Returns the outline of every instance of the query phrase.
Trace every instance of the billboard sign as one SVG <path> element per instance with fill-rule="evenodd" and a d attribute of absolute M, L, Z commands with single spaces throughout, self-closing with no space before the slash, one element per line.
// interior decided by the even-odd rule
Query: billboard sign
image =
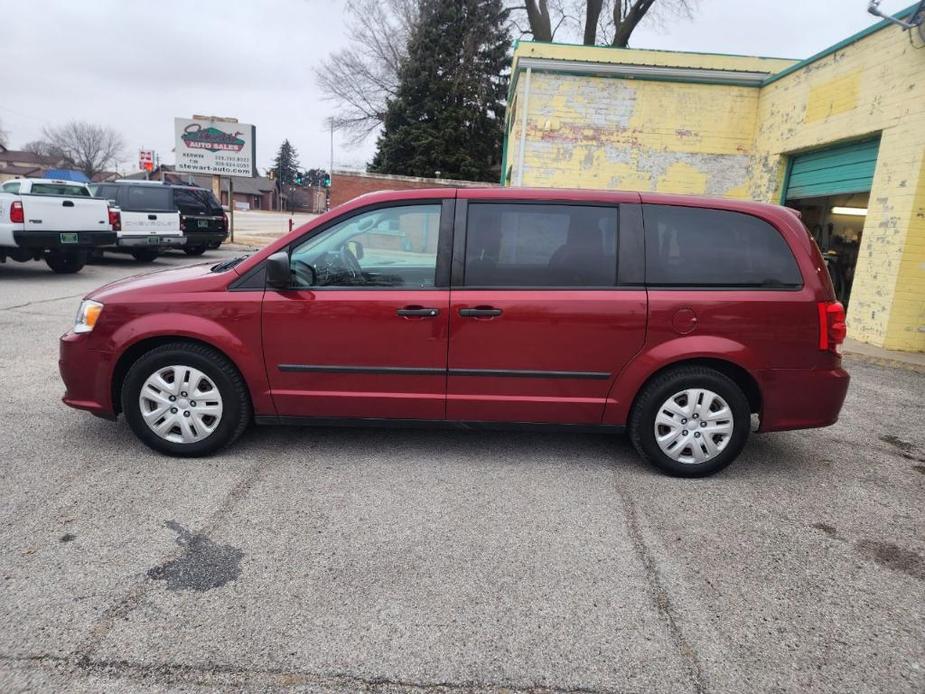
<path fill-rule="evenodd" d="M 253 177 L 257 175 L 255 163 L 255 129 L 253 125 L 243 124 L 230 119 L 182 118 L 175 118 L 175 137 L 176 171 L 181 172 L 216 175 Z"/>

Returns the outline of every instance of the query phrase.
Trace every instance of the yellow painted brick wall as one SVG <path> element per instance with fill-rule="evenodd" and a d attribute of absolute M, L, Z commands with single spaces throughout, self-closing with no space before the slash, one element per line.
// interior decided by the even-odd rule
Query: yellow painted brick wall
<path fill-rule="evenodd" d="M 922 94 L 921 76 L 925 73 L 925 49 L 916 49 L 904 31 L 890 26 L 763 87 L 760 92 L 753 163 L 748 188 L 751 198 L 774 202 L 780 201 L 783 173 L 788 154 L 882 133 L 881 142 L 853 285 L 848 318 L 849 336 L 887 348 L 925 351 L 925 250 L 922 239 L 925 217 L 918 217 L 925 206 L 925 180 L 922 173 L 925 160 L 925 98 Z"/>
<path fill-rule="evenodd" d="M 755 88 L 689 84 L 533 72 L 531 77 L 522 185 L 542 187 L 573 187 L 681 192 L 738 197 L 747 196 L 745 182 L 749 173 L 759 92 Z M 512 182 L 519 182 L 519 148 L 522 117 L 515 102 L 507 161 L 513 166 Z M 522 103 L 526 80 L 522 74 L 518 84 L 517 102 Z"/>

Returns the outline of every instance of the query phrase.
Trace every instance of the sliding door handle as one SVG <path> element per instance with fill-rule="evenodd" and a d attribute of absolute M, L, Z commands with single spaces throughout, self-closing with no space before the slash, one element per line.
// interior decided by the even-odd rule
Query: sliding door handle
<path fill-rule="evenodd" d="M 502 315 L 502 309 L 488 306 L 479 306 L 481 307 L 469 308 L 463 308 L 459 310 L 459 315 L 462 317 L 488 318 Z"/>
<path fill-rule="evenodd" d="M 406 317 L 429 318 L 438 316 L 440 312 L 438 308 L 430 307 L 412 306 L 409 306 L 398 309 L 396 312 L 398 316 Z"/>

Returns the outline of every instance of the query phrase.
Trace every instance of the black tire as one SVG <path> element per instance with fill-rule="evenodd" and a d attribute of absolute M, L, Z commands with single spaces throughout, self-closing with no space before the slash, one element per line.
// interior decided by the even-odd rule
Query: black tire
<path fill-rule="evenodd" d="M 49 268 L 56 273 L 61 274 L 72 274 L 81 270 L 87 262 L 87 253 L 80 251 L 49 251 L 45 256 L 45 260 Z"/>
<path fill-rule="evenodd" d="M 628 433 L 635 448 L 644 459 L 668 474 L 680 477 L 701 477 L 713 474 L 726 467 L 739 455 L 747 440 L 751 423 L 751 414 L 748 399 L 738 385 L 726 375 L 709 368 L 698 366 L 679 366 L 657 376 L 645 386 L 636 399 L 629 418 Z M 704 388 L 712 391 L 721 397 L 731 409 L 733 430 L 724 448 L 714 457 L 702 463 L 686 463 L 675 460 L 661 450 L 656 440 L 655 423 L 660 408 L 670 397 L 688 388 Z"/>
<path fill-rule="evenodd" d="M 144 354 L 131 366 L 124 380 L 121 395 L 123 411 L 132 430 L 146 445 L 157 451 L 179 457 L 197 457 L 209 455 L 234 442 L 246 429 L 251 419 L 251 404 L 248 390 L 242 377 L 233 364 L 219 352 L 205 345 L 177 342 L 159 346 Z M 150 429 L 143 418 L 139 401 L 140 391 L 148 377 L 158 370 L 171 365 L 188 366 L 198 369 L 211 379 L 221 395 L 223 410 L 219 423 L 213 432 L 201 440 L 190 443 L 179 443 L 166 440 Z"/>
<path fill-rule="evenodd" d="M 153 262 L 159 257 L 159 253 L 158 249 L 144 248 L 142 249 L 135 249 L 131 251 L 132 256 L 139 262 Z"/>
<path fill-rule="evenodd" d="M 190 256 L 200 256 L 204 254 L 206 250 L 206 246 L 188 246 L 184 248 L 185 253 Z"/>

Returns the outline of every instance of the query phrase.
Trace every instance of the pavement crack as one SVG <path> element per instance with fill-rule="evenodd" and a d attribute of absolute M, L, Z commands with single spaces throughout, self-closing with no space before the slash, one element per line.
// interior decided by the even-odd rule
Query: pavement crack
<path fill-rule="evenodd" d="M 260 668 L 223 664 L 195 664 L 139 663 L 123 660 L 96 659 L 89 656 L 69 657 L 46 655 L 0 656 L 0 662 L 46 667 L 76 675 L 85 674 L 140 682 L 145 681 L 169 686 L 204 685 L 233 688 L 251 685 L 275 689 L 310 686 L 325 688 L 337 687 L 348 691 L 393 693 L 397 691 L 446 693 L 461 692 L 478 692 L 487 694 L 629 694 L 620 690 L 580 687 L 558 687 L 554 685 L 516 684 L 472 680 L 459 682 L 441 681 L 430 682 L 408 679 L 370 676 L 345 672 L 324 673 L 293 669 L 273 668 Z"/>
<path fill-rule="evenodd" d="M 634 549 L 643 566 L 650 595 L 660 618 L 666 626 L 670 639 L 680 655 L 693 690 L 697 694 L 706 694 L 707 690 L 704 672 L 697 653 L 695 649 L 685 636 L 680 626 L 676 609 L 653 556 L 643 536 L 639 520 L 639 513 L 634 502 L 617 482 L 615 486 L 623 504 L 628 532 Z"/>
<path fill-rule="evenodd" d="M 81 292 L 81 293 L 45 299 L 37 300 L 10 306 L 0 307 L 0 311 L 8 311 L 20 309 L 41 304 L 50 303 L 58 301 L 83 297 L 88 292 Z"/>

